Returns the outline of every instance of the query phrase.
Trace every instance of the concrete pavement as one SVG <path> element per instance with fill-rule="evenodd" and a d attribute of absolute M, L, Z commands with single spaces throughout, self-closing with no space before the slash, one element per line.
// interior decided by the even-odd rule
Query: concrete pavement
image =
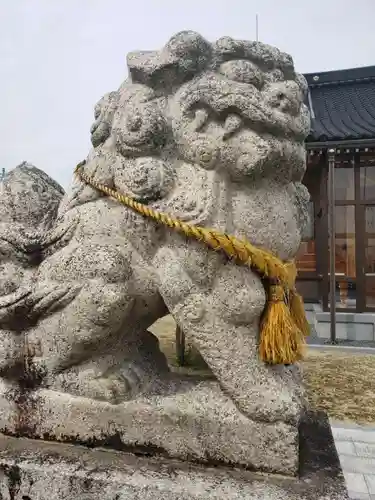
<path fill-rule="evenodd" d="M 350 498 L 354 500 L 375 500 L 375 426 L 362 426 L 355 424 L 347 424 L 331 421 L 333 435 L 335 440 L 336 446 L 345 477 Z"/>

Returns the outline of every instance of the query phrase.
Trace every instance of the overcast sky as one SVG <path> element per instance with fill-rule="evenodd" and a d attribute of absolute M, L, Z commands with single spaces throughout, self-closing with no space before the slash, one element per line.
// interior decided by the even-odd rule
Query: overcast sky
<path fill-rule="evenodd" d="M 125 59 L 126 53 L 131 50 L 160 48 L 173 33 L 186 29 L 196 30 L 211 41 L 227 34 L 234 38 L 255 39 L 255 14 L 259 14 L 259 39 L 292 54 L 298 71 L 311 72 L 370 65 L 375 65 L 375 0 L 227 0 L 0 0 L 0 166 L 8 170 L 25 160 L 44 170 L 66 188 L 69 183 L 74 165 L 85 157 L 90 147 L 89 128 L 93 120 L 93 106 L 105 92 L 117 89 L 127 74 Z"/>

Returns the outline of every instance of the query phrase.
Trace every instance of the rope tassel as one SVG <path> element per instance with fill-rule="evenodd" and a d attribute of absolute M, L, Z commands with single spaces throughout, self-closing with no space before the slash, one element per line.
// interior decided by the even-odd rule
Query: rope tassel
<path fill-rule="evenodd" d="M 302 297 L 298 294 L 295 289 L 290 292 L 290 308 L 291 316 L 295 324 L 304 335 L 306 337 L 310 335 L 310 326 L 307 320 Z"/>
<path fill-rule="evenodd" d="M 285 292 L 283 288 L 280 284 L 271 284 L 269 288 L 268 301 L 261 321 L 259 350 L 261 359 L 268 364 L 291 364 L 302 359 L 303 355 L 304 338 L 303 334 L 293 321 L 289 308 L 286 302 Z"/>

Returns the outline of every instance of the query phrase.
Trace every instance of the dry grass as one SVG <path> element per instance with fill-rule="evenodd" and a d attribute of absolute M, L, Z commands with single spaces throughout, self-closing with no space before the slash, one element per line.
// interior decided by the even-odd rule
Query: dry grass
<path fill-rule="evenodd" d="M 343 351 L 327 351 L 310 349 L 303 364 L 305 381 L 309 400 L 313 406 L 326 410 L 331 417 L 338 420 L 346 420 L 361 423 L 375 423 L 375 356 L 356 353 L 347 353 Z M 206 377 L 210 377 L 211 375 L 203 360 L 191 347 L 187 345 L 186 368 L 177 368 L 175 348 L 175 323 L 171 317 L 167 317 L 154 324 L 151 330 L 159 337 L 161 347 L 174 370 L 186 373 L 192 373 Z"/>
<path fill-rule="evenodd" d="M 326 410 L 332 418 L 340 420 L 348 420 L 360 423 L 375 423 L 375 355 L 367 355 L 356 353 L 317 351 L 311 349 L 304 363 L 304 373 L 309 399 L 314 406 Z"/>

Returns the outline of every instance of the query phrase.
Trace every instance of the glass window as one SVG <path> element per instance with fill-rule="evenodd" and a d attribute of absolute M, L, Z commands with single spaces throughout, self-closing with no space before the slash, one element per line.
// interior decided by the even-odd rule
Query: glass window
<path fill-rule="evenodd" d="M 365 273 L 375 274 L 375 206 L 366 206 L 365 211 Z"/>
<path fill-rule="evenodd" d="M 365 291 L 366 295 L 366 307 L 369 308 L 375 308 L 375 276 L 367 275 L 366 276 L 366 287 Z"/>
<path fill-rule="evenodd" d="M 351 205 L 347 206 L 335 206 L 335 219 L 336 223 L 335 234 L 335 249 L 336 269 L 336 273 L 349 277 L 356 277 L 355 245 L 355 207 Z"/>
<path fill-rule="evenodd" d="M 335 299 L 337 308 L 350 309 L 356 309 L 356 299 L 357 295 L 356 284 L 356 280 L 344 279 L 341 277 L 336 275 Z M 328 282 L 328 304 L 330 304 L 331 295 L 330 290 L 330 282 Z"/>
<path fill-rule="evenodd" d="M 302 235 L 302 241 L 298 252 L 296 257 L 296 261 L 297 267 L 299 271 L 316 271 L 316 257 L 314 235 L 314 206 L 313 202 L 309 202 L 309 220 Z"/>
<path fill-rule="evenodd" d="M 311 272 L 316 270 L 316 258 L 315 245 L 315 241 L 303 241 L 300 246 L 299 250 L 296 257 L 296 262 L 298 271 L 306 272 L 307 271 Z"/>
<path fill-rule="evenodd" d="M 366 206 L 365 211 L 365 280 L 366 307 L 375 308 L 375 206 Z"/>
<path fill-rule="evenodd" d="M 311 200 L 308 204 L 308 222 L 303 232 L 302 236 L 302 240 L 305 241 L 313 240 L 314 238 L 314 204 Z"/>
<path fill-rule="evenodd" d="M 336 201 L 343 201 L 354 200 L 355 196 L 354 181 L 354 169 L 352 163 L 346 163 L 344 164 L 339 164 L 335 169 L 335 197 Z"/>
<path fill-rule="evenodd" d="M 356 261 L 355 254 L 356 250 L 355 239 L 355 205 L 350 205 L 346 206 L 335 206 L 335 220 L 336 224 L 335 233 L 335 264 L 336 286 L 336 299 L 338 307 L 352 308 L 356 308 Z"/>
<path fill-rule="evenodd" d="M 360 195 L 362 200 L 375 200 L 375 165 L 370 165 L 368 166 L 361 166 L 360 171 Z"/>

